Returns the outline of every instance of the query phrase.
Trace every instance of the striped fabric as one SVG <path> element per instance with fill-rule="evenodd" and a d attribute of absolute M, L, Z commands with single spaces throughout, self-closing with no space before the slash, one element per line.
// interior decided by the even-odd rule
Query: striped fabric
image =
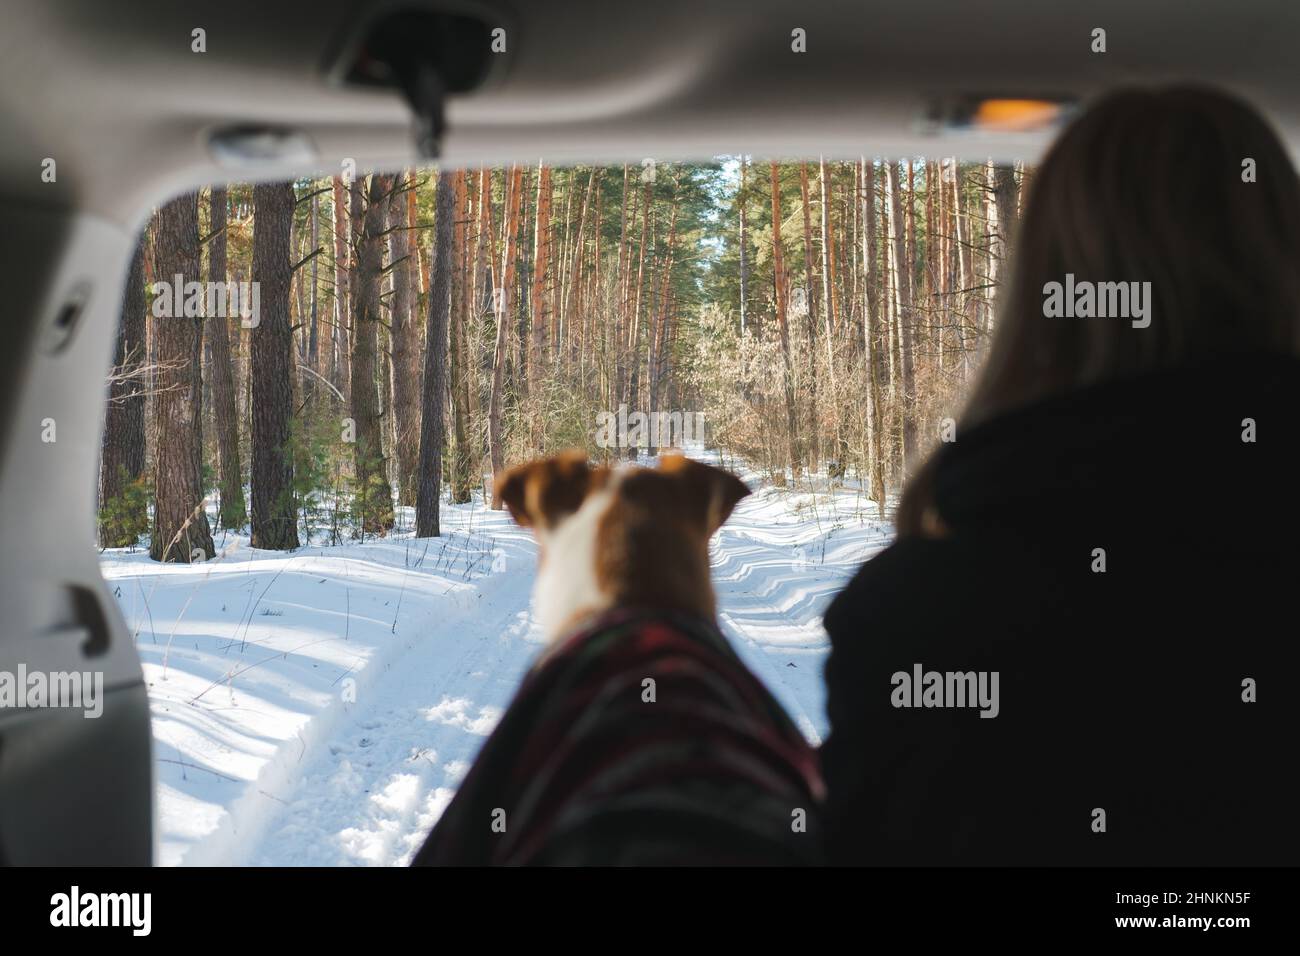
<path fill-rule="evenodd" d="M 595 618 L 571 637 L 548 651 L 531 671 L 414 863 L 418 865 L 813 865 L 821 862 L 820 806 L 823 791 L 817 755 L 771 695 L 751 674 L 712 623 L 659 611 L 622 609 Z"/>

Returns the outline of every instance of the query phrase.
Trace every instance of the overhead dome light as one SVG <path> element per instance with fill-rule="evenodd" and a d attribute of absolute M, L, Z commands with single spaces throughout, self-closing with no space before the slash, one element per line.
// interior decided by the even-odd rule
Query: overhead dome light
<path fill-rule="evenodd" d="M 1065 111 L 1062 103 L 1047 100 L 1027 99 L 986 99 L 979 102 L 968 124 L 975 129 L 1012 132 L 1026 132 L 1054 126 L 1060 123 Z"/>
<path fill-rule="evenodd" d="M 308 165 L 316 159 L 317 153 L 311 141 L 302 133 L 288 128 L 247 125 L 222 129 L 211 134 L 209 146 L 214 157 L 222 166 L 241 168 L 271 164 Z"/>
<path fill-rule="evenodd" d="M 1018 97 L 1000 96 L 992 97 L 964 96 L 944 101 L 937 101 L 932 104 L 922 125 L 927 132 L 1032 133 L 1059 127 L 1073 114 L 1076 105 L 1073 99 L 1064 97 Z"/>

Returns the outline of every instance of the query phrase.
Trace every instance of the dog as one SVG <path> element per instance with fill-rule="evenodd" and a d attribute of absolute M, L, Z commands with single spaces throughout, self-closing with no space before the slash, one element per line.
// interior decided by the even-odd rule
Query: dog
<path fill-rule="evenodd" d="M 537 536 L 540 559 L 532 603 L 546 646 L 414 862 L 418 865 L 603 865 L 760 864 L 813 865 L 821 862 L 819 811 L 823 790 L 815 752 L 765 687 L 748 670 L 716 627 L 716 601 L 710 580 L 709 540 L 749 491 L 739 477 L 677 454 L 662 456 L 656 468 L 593 466 L 580 450 L 514 467 L 499 477 L 494 502 Z"/>
<path fill-rule="evenodd" d="M 542 554 L 532 602 L 544 635 L 552 642 L 570 630 L 580 618 L 619 606 L 656 607 L 713 620 L 716 612 L 709 572 L 708 542 L 742 498 L 751 493 L 742 481 L 726 471 L 677 455 L 662 456 L 658 469 L 590 467 L 583 452 L 569 452 L 521 466 L 505 474 L 495 495 L 498 508 L 503 504 L 519 525 L 534 529 Z"/>

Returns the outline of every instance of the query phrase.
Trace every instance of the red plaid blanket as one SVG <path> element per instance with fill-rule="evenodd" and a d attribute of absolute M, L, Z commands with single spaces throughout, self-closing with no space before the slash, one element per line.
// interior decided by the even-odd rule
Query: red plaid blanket
<path fill-rule="evenodd" d="M 529 674 L 413 864 L 418 865 L 544 865 L 817 864 L 823 860 L 819 816 L 823 789 L 817 755 L 765 687 L 753 676 L 713 624 L 665 612 L 621 609 L 598 617 L 546 653 Z"/>

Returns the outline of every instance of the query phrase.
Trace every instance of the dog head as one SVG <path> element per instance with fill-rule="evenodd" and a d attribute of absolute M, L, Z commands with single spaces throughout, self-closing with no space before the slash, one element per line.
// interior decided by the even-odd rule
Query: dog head
<path fill-rule="evenodd" d="M 534 529 L 540 545 L 540 565 L 534 592 L 534 607 L 547 639 L 556 639 L 583 616 L 619 606 L 653 607 L 694 613 L 710 621 L 716 612 L 709 574 L 708 541 L 748 491 L 743 482 L 726 471 L 677 455 L 662 456 L 656 469 L 635 467 L 616 470 L 590 465 L 584 452 L 573 451 L 518 466 L 501 475 L 496 488 L 495 506 L 504 504 L 519 525 Z"/>

